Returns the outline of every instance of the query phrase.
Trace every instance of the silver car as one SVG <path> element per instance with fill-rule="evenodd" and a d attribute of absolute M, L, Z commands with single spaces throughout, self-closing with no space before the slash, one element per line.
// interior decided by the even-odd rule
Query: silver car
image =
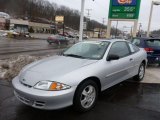
<path fill-rule="evenodd" d="M 80 111 L 87 111 L 94 107 L 98 97 L 98 94 L 102 91 L 129 78 L 134 77 L 135 81 L 140 81 L 143 79 L 147 62 L 147 56 L 145 50 L 139 48 L 133 45 L 129 42 L 124 40 L 102 40 L 100 41 L 88 41 L 80 42 L 74 45 L 70 48 L 65 51 L 62 55 L 50 57 L 31 64 L 24 67 L 17 77 L 13 79 L 14 94 L 20 101 L 27 105 L 31 106 L 35 108 L 51 110 L 58 109 L 73 105 L 74 109 Z"/>

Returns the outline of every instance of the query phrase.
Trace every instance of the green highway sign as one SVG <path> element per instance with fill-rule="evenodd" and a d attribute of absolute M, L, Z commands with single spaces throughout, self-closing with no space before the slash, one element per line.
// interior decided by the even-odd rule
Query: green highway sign
<path fill-rule="evenodd" d="M 138 19 L 139 17 L 140 6 L 141 0 L 110 0 L 110 4 L 109 17 L 111 19 Z"/>

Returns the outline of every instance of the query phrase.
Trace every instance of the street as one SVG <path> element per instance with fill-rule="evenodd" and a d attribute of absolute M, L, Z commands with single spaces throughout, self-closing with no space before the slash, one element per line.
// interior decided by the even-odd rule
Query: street
<path fill-rule="evenodd" d="M 34 41 L 34 39 L 28 40 L 18 40 L 10 38 L 0 37 L 0 59 L 6 59 L 16 55 L 22 55 L 20 54 L 26 55 L 24 54 L 32 55 L 36 55 L 40 56 L 47 55 L 52 55 L 58 52 L 59 50 L 57 49 L 60 49 L 64 47 L 65 46 L 58 47 L 60 46 L 52 45 L 48 45 L 47 41 L 45 40 L 39 40 L 35 39 Z"/>

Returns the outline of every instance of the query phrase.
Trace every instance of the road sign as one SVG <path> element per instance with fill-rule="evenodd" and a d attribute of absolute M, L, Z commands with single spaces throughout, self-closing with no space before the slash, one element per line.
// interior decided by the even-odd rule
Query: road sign
<path fill-rule="evenodd" d="M 55 18 L 55 22 L 58 23 L 63 23 L 64 21 L 64 16 L 56 16 Z"/>
<path fill-rule="evenodd" d="M 139 13 L 141 0 L 110 0 L 110 4 L 109 17 L 111 19 L 138 19 L 139 17 Z"/>

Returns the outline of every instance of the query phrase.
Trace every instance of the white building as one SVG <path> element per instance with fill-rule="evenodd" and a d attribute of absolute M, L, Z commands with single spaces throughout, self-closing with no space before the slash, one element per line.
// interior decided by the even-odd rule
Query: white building
<path fill-rule="evenodd" d="M 5 28 L 6 21 L 5 18 L 0 18 L 0 30 L 4 30 Z"/>
<path fill-rule="evenodd" d="M 33 29 L 35 33 L 36 32 L 45 32 L 50 31 L 51 27 L 51 24 L 47 24 L 34 22 L 29 22 L 29 27 Z"/>
<path fill-rule="evenodd" d="M 16 19 L 10 19 L 10 30 L 14 30 L 19 33 L 28 33 L 29 24 L 28 20 Z"/>

